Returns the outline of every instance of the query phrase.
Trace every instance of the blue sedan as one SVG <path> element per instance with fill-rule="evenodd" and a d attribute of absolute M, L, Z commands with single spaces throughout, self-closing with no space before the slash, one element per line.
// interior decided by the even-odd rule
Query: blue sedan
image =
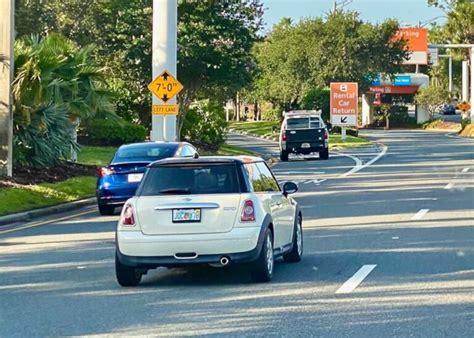
<path fill-rule="evenodd" d="M 98 176 L 96 192 L 99 211 L 101 215 L 113 215 L 116 207 L 123 205 L 126 200 L 133 196 L 146 170 L 147 165 L 158 160 L 171 157 L 199 157 L 198 153 L 195 147 L 188 143 L 184 142 L 150 142 L 125 145 L 120 147 L 109 165 L 98 170 Z"/>

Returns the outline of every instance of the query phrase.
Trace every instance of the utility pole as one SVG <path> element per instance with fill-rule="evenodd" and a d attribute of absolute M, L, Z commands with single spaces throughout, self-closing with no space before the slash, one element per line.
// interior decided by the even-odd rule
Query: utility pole
<path fill-rule="evenodd" d="M 152 78 L 154 79 L 166 70 L 176 77 L 177 70 L 177 0 L 153 0 L 153 40 L 152 44 L 153 48 L 152 55 Z M 158 115 L 152 114 L 152 128 L 150 137 L 152 141 L 175 141 L 177 138 L 177 130 L 176 115 Z M 159 98 L 153 94 L 153 105 L 161 104 Z M 166 103 L 172 105 L 176 104 L 176 98 L 174 97 Z"/>
<path fill-rule="evenodd" d="M 0 14 L 0 176 L 12 176 L 13 172 L 12 165 L 12 157 L 13 121 L 12 106 L 13 102 L 12 98 L 11 85 L 13 80 L 14 68 L 14 53 L 13 49 L 14 41 L 14 0 L 0 0 Z"/>

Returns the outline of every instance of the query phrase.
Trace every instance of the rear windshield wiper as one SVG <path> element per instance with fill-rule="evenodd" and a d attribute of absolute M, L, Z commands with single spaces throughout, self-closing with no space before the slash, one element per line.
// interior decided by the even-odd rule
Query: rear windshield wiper
<path fill-rule="evenodd" d="M 161 194 L 190 194 L 191 192 L 192 191 L 188 188 L 171 188 L 169 189 L 165 189 L 158 192 Z"/>

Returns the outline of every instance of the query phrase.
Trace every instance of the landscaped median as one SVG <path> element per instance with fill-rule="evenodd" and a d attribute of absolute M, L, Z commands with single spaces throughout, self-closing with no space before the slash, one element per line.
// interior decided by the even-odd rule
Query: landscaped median
<path fill-rule="evenodd" d="M 280 123 L 271 121 L 259 121 L 257 122 L 233 122 L 229 124 L 229 131 L 232 131 L 266 138 L 271 140 L 278 141 L 280 128 Z M 336 148 L 344 148 L 366 146 L 372 143 L 368 139 L 349 135 L 346 136 L 346 141 L 342 141 L 340 134 L 329 133 L 329 144 L 331 149 Z"/>
<path fill-rule="evenodd" d="M 21 169 L 14 172 L 15 179 L 10 180 L 0 179 L 0 216 L 52 206 L 88 198 L 95 196 L 96 174 L 97 167 L 106 166 L 112 158 L 117 148 L 111 147 L 83 146 L 78 155 L 78 164 L 67 163 L 48 170 Z M 204 155 L 254 155 L 254 153 L 247 150 L 225 144 L 214 152 L 200 152 Z"/>

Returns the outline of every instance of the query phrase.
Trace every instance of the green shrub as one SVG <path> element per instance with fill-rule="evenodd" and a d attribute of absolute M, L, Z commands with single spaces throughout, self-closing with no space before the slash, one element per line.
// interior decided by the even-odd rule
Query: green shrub
<path fill-rule="evenodd" d="M 461 120 L 462 131 L 467 125 L 471 124 L 471 119 L 469 118 L 465 118 Z"/>
<path fill-rule="evenodd" d="M 63 108 L 56 105 L 40 108 L 32 113 L 30 123 L 26 125 L 18 124 L 15 126 L 14 137 L 14 149 L 13 158 L 15 166 L 28 167 L 49 167 L 69 158 L 73 149 L 77 150 L 78 146 L 73 137 L 74 128 Z"/>
<path fill-rule="evenodd" d="M 227 124 L 225 120 L 225 114 L 222 104 L 207 100 L 199 101 L 199 102 L 190 108 L 186 115 L 181 132 L 181 137 L 201 149 L 210 150 L 217 150 L 225 141 L 225 131 Z"/>
<path fill-rule="evenodd" d="M 388 105 L 383 105 L 385 111 L 380 106 L 375 110 L 373 126 L 380 127 L 386 127 L 386 117 L 388 114 L 389 123 L 389 127 L 402 128 L 416 128 L 417 126 L 416 118 L 408 116 L 408 108 L 404 106 Z"/>
<path fill-rule="evenodd" d="M 263 121 L 281 121 L 282 117 L 282 109 L 279 108 L 268 102 L 263 102 L 260 107 L 261 107 L 261 117 Z"/>
<path fill-rule="evenodd" d="M 330 110 L 330 90 L 325 88 L 314 88 L 305 93 L 301 101 L 301 109 L 308 110 L 322 110 L 322 117 L 325 121 L 329 120 Z"/>
<path fill-rule="evenodd" d="M 146 137 L 146 131 L 143 126 L 124 121 L 117 121 L 102 119 L 95 119 L 86 123 L 80 131 L 82 144 L 83 143 L 91 145 L 110 146 L 118 146 L 123 144 L 139 142 L 143 142 Z"/>
<path fill-rule="evenodd" d="M 441 119 L 432 119 L 428 121 L 427 121 L 422 124 L 422 128 L 425 129 L 431 129 L 436 128 L 443 124 L 445 122 Z"/>
<path fill-rule="evenodd" d="M 346 129 L 346 135 L 355 136 L 353 137 L 358 137 L 358 130 L 356 129 Z M 334 126 L 331 130 L 330 134 L 341 134 L 341 127 L 337 126 Z"/>

